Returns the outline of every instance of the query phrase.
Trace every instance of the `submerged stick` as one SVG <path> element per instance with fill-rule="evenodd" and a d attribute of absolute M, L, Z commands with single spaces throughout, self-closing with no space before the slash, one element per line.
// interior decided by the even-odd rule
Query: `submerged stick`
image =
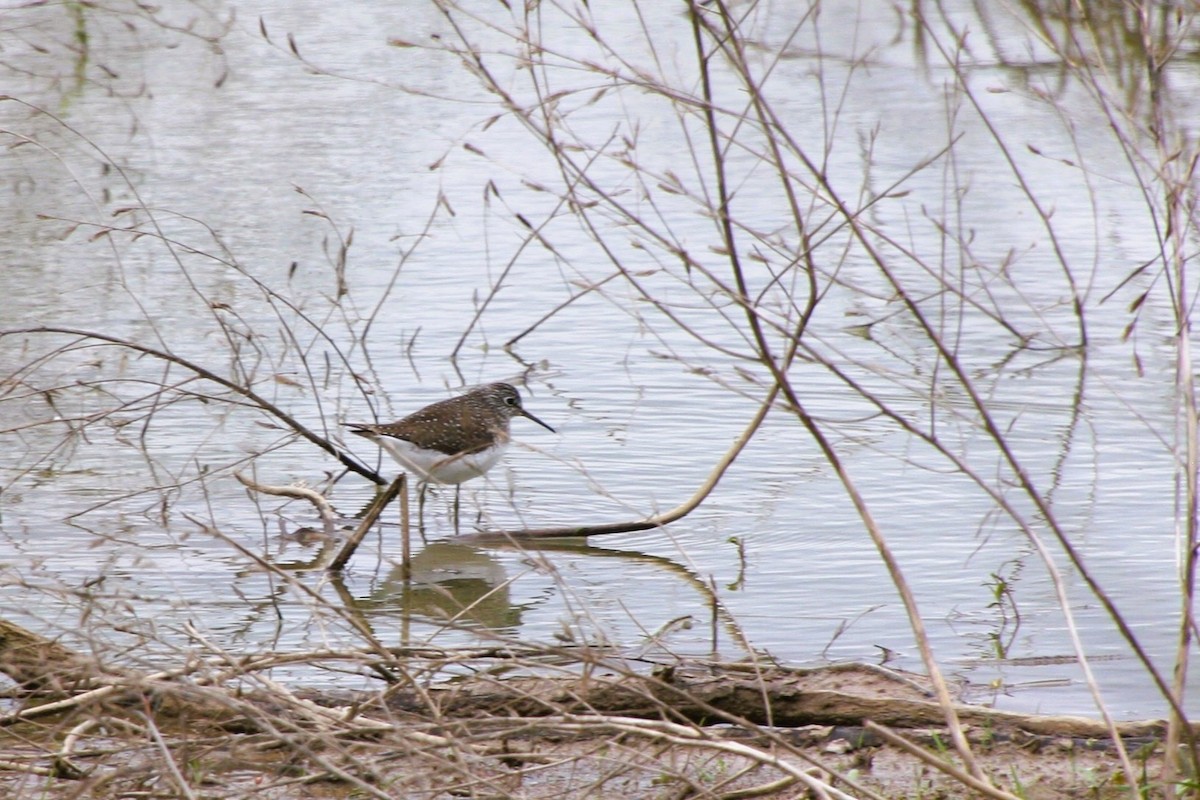
<path fill-rule="evenodd" d="M 403 491 L 405 498 L 401 501 L 402 539 L 404 550 L 404 561 L 408 562 L 408 548 L 409 534 L 407 522 L 407 477 L 405 473 L 401 473 L 388 487 L 385 491 L 378 495 L 367 510 L 362 521 L 327 568 L 332 571 L 340 571 L 352 556 L 366 534 L 375 523 L 385 508 Z"/>

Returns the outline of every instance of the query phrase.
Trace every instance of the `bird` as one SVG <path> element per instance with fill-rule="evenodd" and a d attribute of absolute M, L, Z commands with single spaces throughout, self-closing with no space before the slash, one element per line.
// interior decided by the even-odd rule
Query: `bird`
<path fill-rule="evenodd" d="M 554 433 L 554 428 L 524 409 L 519 392 L 509 383 L 492 383 L 471 390 L 459 396 L 433 403 L 395 422 L 381 424 L 365 423 L 346 423 L 347 430 L 375 443 L 395 459 L 405 471 L 417 478 L 424 488 L 430 483 L 454 485 L 482 476 L 497 463 L 510 442 L 510 420 L 517 416 L 526 417 Z"/>

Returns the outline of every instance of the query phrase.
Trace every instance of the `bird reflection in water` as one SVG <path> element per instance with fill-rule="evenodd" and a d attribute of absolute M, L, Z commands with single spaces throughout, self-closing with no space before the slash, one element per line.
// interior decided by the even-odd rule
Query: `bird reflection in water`
<path fill-rule="evenodd" d="M 405 581 L 403 569 L 398 565 L 392 569 L 379 586 L 366 600 L 366 604 L 376 607 L 397 608 L 406 616 L 415 615 L 438 621 L 453 621 L 458 624 L 483 627 L 501 632 L 512 632 L 520 625 L 523 608 L 511 605 L 507 575 L 501 564 L 485 552 L 466 545 L 435 541 L 412 557 L 410 578 Z"/>

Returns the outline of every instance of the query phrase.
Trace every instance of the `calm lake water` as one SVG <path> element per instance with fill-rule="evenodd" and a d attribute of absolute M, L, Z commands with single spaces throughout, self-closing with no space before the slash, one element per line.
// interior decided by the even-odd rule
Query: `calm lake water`
<path fill-rule="evenodd" d="M 525 404 L 558 434 L 518 418 L 503 466 L 463 489 L 463 518 L 490 528 L 543 527 L 639 519 L 687 500 L 755 414 L 771 375 L 751 361 L 746 316 L 703 272 L 733 283 L 716 228 L 700 199 L 715 197 L 709 143 L 686 93 L 700 96 L 691 28 L 680 4 L 592 8 L 602 47 L 556 8 L 521 21 L 496 4 L 453 15 L 495 81 L 526 109 L 561 91 L 551 110 L 566 156 L 587 169 L 588 214 L 561 200 L 566 174 L 529 130 L 547 123 L 540 110 L 522 124 L 461 58 L 439 50 L 458 41 L 450 20 L 429 3 L 164 3 L 160 12 L 29 7 L 5 13 L 1 248 L 5 330 L 40 325 L 85 329 L 165 350 L 242 381 L 318 433 L 340 442 L 345 420 L 393 419 L 472 384 L 526 377 Z M 780 405 L 700 509 L 668 528 L 528 552 L 451 543 L 447 491 L 432 496 L 411 582 L 401 578 L 396 527 L 368 539 L 339 583 L 319 568 L 323 547 L 279 535 L 317 521 L 308 505 L 250 494 L 231 476 L 235 468 L 276 486 L 306 480 L 352 515 L 373 491 L 333 459 L 246 406 L 194 397 L 218 392 L 183 369 L 121 348 L 82 347 L 40 359 L 72 337 L 37 334 L 1 338 L 1 613 L 46 634 L 114 646 L 114 658 L 171 664 L 192 647 L 186 623 L 234 653 L 355 645 L 350 628 L 250 557 L 287 566 L 295 579 L 361 615 L 384 643 L 469 644 L 496 640 L 604 642 L 627 654 L 748 657 L 747 647 L 793 665 L 857 659 L 923 669 L 896 588 L 837 474 L 793 413 Z M 888 4 L 823 4 L 818 18 L 781 4 L 757 6 L 745 22 L 750 52 L 780 125 L 815 162 L 952 351 L 1059 525 L 1160 669 L 1169 675 L 1179 624 L 1180 428 L 1171 286 L 1158 263 L 1161 189 L 1140 190 L 1154 155 L 1145 143 L 1123 146 L 1093 92 L 1065 71 L 1021 17 L 975 18 L 977 4 L 948 4 L 948 18 L 926 32 Z M 982 426 L 969 396 L 804 165 L 789 157 L 822 295 L 789 375 L 875 517 L 911 586 L 943 669 L 976 687 L 969 697 L 1009 709 L 1095 714 L 1047 568 L 1011 516 L 926 442 L 879 412 L 839 372 L 958 457 L 1048 543 L 1107 704 L 1121 718 L 1161 716 L 1166 706 L 1102 605 L 1067 559 Z M 749 285 L 768 324 L 792 330 L 809 285 L 785 257 L 799 245 L 786 198 L 749 125 L 733 125 L 746 94 L 718 59 L 712 77 L 728 135 L 731 191 Z M 1169 70 L 1173 125 L 1196 127 L 1196 70 Z M 936 46 L 949 47 L 948 23 L 971 31 L 961 85 Z M 1106 52 L 1111 103 L 1139 94 L 1117 53 Z M 530 69 L 510 35 L 524 25 L 543 41 L 545 63 Z M 344 441 L 359 460 L 393 474 L 368 442 Z M 677 104 L 646 88 L 651 78 L 680 89 Z M 153 403 L 154 386 L 178 383 L 171 403 Z M 1073 297 L 1082 306 L 1089 344 L 1081 350 Z M 456 603 L 472 606 L 457 625 L 443 619 Z M 283 677 L 349 682 L 360 679 L 307 673 Z M 687 270 L 662 241 L 696 259 Z M 777 354 L 789 336 L 768 327 Z M 726 612 L 713 624 L 711 591 Z"/>

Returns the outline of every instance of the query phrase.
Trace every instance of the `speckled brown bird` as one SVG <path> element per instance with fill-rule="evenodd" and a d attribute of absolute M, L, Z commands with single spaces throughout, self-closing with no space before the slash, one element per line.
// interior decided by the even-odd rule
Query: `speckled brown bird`
<path fill-rule="evenodd" d="M 421 481 L 456 485 L 483 475 L 497 463 L 510 441 L 509 428 L 512 417 L 523 416 L 553 432 L 553 428 L 524 409 L 517 389 L 506 383 L 493 383 L 470 391 L 463 395 L 431 404 L 398 421 L 385 424 L 347 423 L 349 430 L 372 441 L 384 449 L 407 471 Z"/>

